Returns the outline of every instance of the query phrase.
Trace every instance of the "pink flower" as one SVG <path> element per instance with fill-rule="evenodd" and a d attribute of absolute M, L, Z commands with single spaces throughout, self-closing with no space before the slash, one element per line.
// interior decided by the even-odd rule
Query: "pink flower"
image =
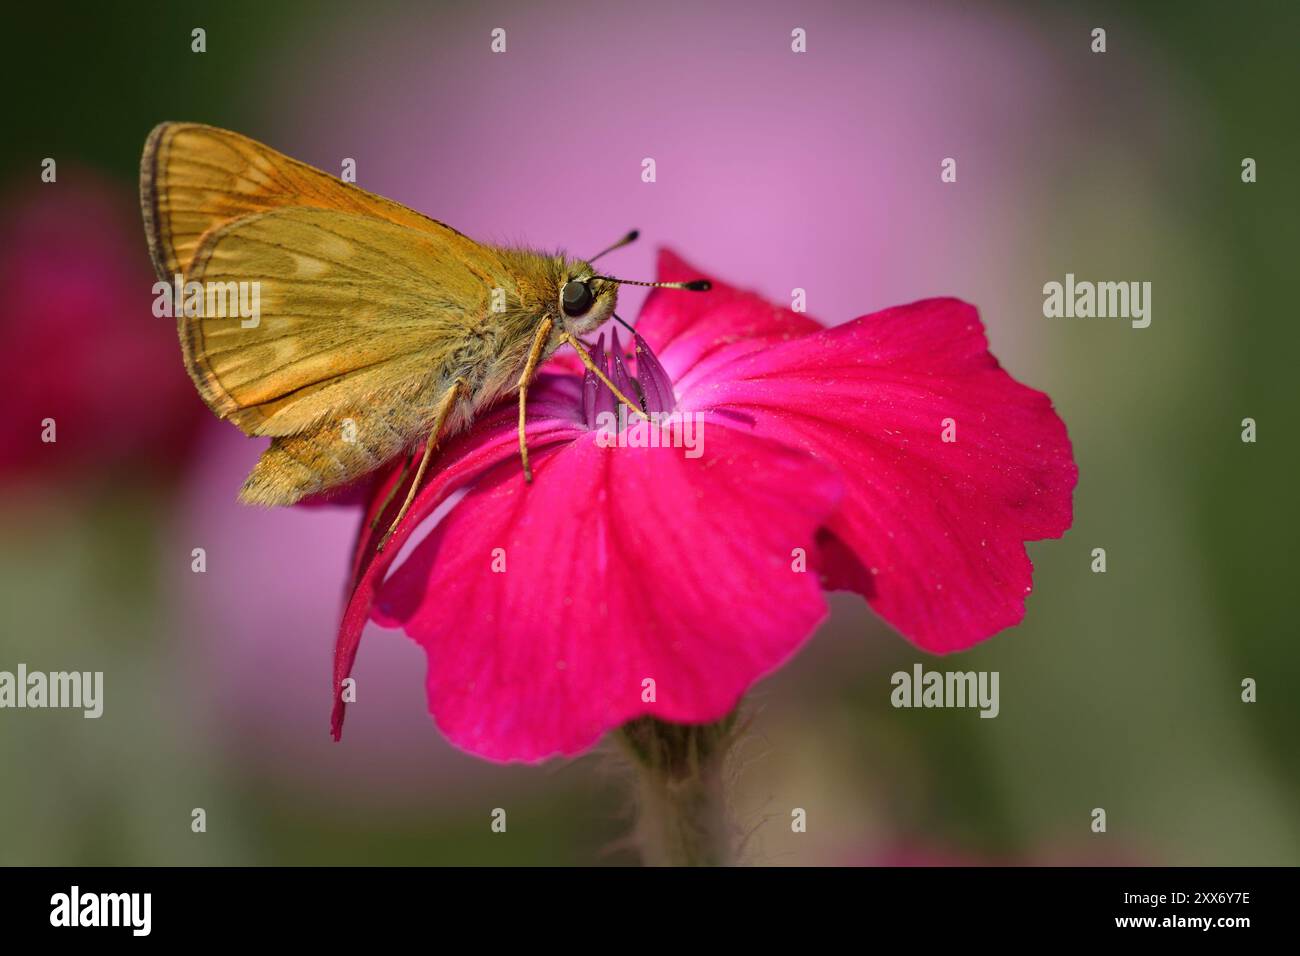
<path fill-rule="evenodd" d="M 519 467 L 514 407 L 503 407 L 451 442 L 387 550 L 373 557 L 374 535 L 360 535 L 352 591 L 336 647 L 335 690 L 349 673 L 366 619 L 406 630 L 428 653 L 427 693 L 434 720 L 454 744 L 490 759 L 532 761 L 584 751 L 607 730 L 642 715 L 691 724 L 724 717 L 752 684 L 790 658 L 826 615 L 823 588 L 857 590 L 882 617 L 922 649 L 939 653 L 964 649 L 1021 620 L 1033 572 L 1023 543 L 1061 535 L 1071 524 L 1076 469 L 1066 431 L 1046 395 L 1018 384 L 991 357 L 976 310 L 957 299 L 934 299 L 890 309 L 831 328 L 715 281 L 712 293 L 655 292 L 639 317 L 635 373 L 649 410 L 699 417 L 704 441 L 698 459 L 678 447 L 606 447 L 598 415 L 615 407 L 608 391 L 555 362 L 530 393 L 528 434 L 537 480 L 526 487 Z M 416 528 L 437 511 L 439 519 L 391 576 L 387 569 Z M 704 277 L 666 251 L 658 264 L 663 281 Z M 366 519 L 373 515 L 396 476 L 396 469 L 374 487 Z M 609 369 L 617 384 L 632 378 L 617 348 Z M 337 696 L 332 731 L 340 734 L 344 706 Z"/>

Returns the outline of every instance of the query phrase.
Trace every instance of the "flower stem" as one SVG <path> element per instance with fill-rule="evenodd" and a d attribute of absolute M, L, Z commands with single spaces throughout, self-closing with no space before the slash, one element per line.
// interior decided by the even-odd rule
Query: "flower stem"
<path fill-rule="evenodd" d="M 723 766 L 736 724 L 734 712 L 719 722 L 701 725 L 679 725 L 644 717 L 622 726 L 620 736 L 639 773 L 639 814 L 637 834 L 645 864 L 657 866 L 714 866 L 732 863 L 732 834 L 725 793 Z"/>

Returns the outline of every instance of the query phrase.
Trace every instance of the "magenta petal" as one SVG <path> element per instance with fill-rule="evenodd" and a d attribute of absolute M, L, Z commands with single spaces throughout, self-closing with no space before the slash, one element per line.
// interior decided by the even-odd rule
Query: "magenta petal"
<path fill-rule="evenodd" d="M 337 636 L 334 656 L 331 734 L 337 741 L 341 736 L 345 710 L 341 684 L 351 673 L 365 624 L 370 619 L 375 595 L 392 561 L 419 526 L 454 492 L 472 483 L 497 464 L 510 463 L 519 468 L 516 410 L 507 404 L 477 423 L 471 431 L 456 437 L 438 456 L 410 511 L 383 552 L 377 555 L 374 549 L 400 505 L 405 489 L 389 504 L 374 532 L 368 528 L 397 476 L 401 461 L 391 463 L 387 474 L 374 482 L 372 499 L 364 512 L 354 553 L 348 599 Z M 587 432 L 579 417 L 580 381 L 572 376 L 539 375 L 530 391 L 528 433 L 530 451 L 539 452 Z"/>
<path fill-rule="evenodd" d="M 504 462 L 467 494 L 383 586 L 375 616 L 382 624 L 401 624 L 429 653 L 427 684 L 431 712 L 447 737 L 466 750 L 492 759 L 532 761 L 584 751 L 606 731 L 642 714 L 685 723 L 714 720 L 728 713 L 749 686 L 792 655 L 826 613 L 817 575 L 794 570 L 796 549 L 812 547 L 816 530 L 837 505 L 840 479 L 814 459 L 710 420 L 702 458 L 691 459 L 675 448 L 600 448 L 592 433 L 537 458 L 535 483 L 526 488 L 516 466 Z M 655 701 L 645 701 L 647 679 L 654 681 Z"/>
<path fill-rule="evenodd" d="M 831 587 L 848 587 L 863 594 L 878 613 L 922 648 L 936 652 L 959 651 L 1021 620 L 1032 581 L 1025 541 L 1061 536 L 1070 526 L 1077 471 L 1066 429 L 1047 396 L 1011 379 L 989 352 L 976 309 L 955 299 L 935 299 L 887 310 L 791 342 L 740 355 L 712 370 L 717 382 L 682 397 L 683 408 L 709 408 L 752 416 L 759 434 L 811 451 L 839 468 L 847 481 L 844 502 L 824 533 L 821 566 Z M 953 421 L 956 441 L 942 441 L 945 418 Z"/>
<path fill-rule="evenodd" d="M 707 278 L 714 286 L 710 292 L 693 292 L 669 289 L 655 289 L 647 298 L 636 323 L 637 330 L 652 346 L 680 396 L 688 373 L 720 351 L 752 350 L 820 330 L 824 327 L 807 316 L 776 306 L 754 294 L 736 289 L 701 272 L 667 249 L 660 249 L 657 271 L 657 281 L 687 281 Z"/>

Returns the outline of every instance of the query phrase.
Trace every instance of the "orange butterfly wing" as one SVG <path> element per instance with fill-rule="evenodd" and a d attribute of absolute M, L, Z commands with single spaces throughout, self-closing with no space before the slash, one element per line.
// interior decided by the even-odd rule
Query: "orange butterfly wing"
<path fill-rule="evenodd" d="M 210 230 L 237 218 L 288 206 L 300 206 L 363 214 L 440 236 L 452 256 L 471 263 L 482 256 L 482 246 L 448 226 L 383 197 L 368 192 L 237 133 L 201 124 L 169 122 L 156 126 L 148 137 L 141 160 L 141 205 L 151 257 L 160 280 L 171 282 L 176 274 L 185 275 L 202 236 Z"/>

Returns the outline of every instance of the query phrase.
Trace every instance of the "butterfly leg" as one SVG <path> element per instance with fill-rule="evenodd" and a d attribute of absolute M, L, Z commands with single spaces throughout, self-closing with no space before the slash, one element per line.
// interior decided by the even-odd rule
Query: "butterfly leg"
<path fill-rule="evenodd" d="M 518 434 L 523 471 L 526 483 L 532 484 L 532 475 L 526 438 L 526 399 L 528 386 L 534 376 L 554 324 L 552 319 L 545 317 L 538 327 L 525 366 L 518 383 L 519 403 Z"/>
<path fill-rule="evenodd" d="M 439 435 L 448 417 L 456 399 L 464 383 L 458 380 L 451 385 L 443 396 L 436 411 L 432 428 L 426 441 L 424 452 L 408 493 L 399 511 L 382 539 L 377 546 L 376 551 L 381 552 L 406 515 L 414 499 L 430 460 Z"/>
<path fill-rule="evenodd" d="M 630 399 L 619 390 L 603 371 L 597 367 L 587 351 L 583 347 L 581 340 L 568 331 L 561 331 L 562 340 L 573 347 L 586 368 L 594 374 L 602 383 L 606 385 L 618 400 L 629 407 L 635 413 L 648 420 L 648 416 L 638 403 Z"/>
<path fill-rule="evenodd" d="M 378 528 L 382 516 L 389 506 L 403 483 L 411 467 L 413 456 L 406 456 L 401 470 L 394 484 L 388 492 L 369 525 L 369 530 L 373 532 Z"/>

